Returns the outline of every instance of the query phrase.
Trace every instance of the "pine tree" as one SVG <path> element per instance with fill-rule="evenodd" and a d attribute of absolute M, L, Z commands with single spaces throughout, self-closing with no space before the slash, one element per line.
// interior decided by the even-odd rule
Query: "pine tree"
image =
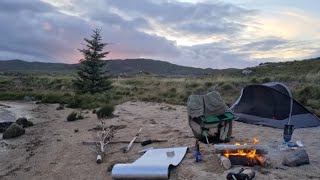
<path fill-rule="evenodd" d="M 82 53 L 84 57 L 80 61 L 80 65 L 77 79 L 74 83 L 77 91 L 81 93 L 92 93 L 90 94 L 98 93 L 111 88 L 111 82 L 106 74 L 105 66 L 107 62 L 102 59 L 110 52 L 103 50 L 107 43 L 102 43 L 102 38 L 100 34 L 101 30 L 98 29 L 93 30 L 93 34 L 90 39 L 84 38 L 86 48 L 82 49 L 77 49 Z"/>

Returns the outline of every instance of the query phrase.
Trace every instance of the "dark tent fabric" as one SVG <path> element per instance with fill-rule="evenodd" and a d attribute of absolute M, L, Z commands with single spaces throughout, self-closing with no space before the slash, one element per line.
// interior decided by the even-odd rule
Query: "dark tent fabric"
<path fill-rule="evenodd" d="M 242 90 L 240 98 L 230 107 L 238 118 L 237 120 L 243 122 L 253 124 L 268 126 L 278 128 L 284 128 L 284 125 L 288 123 L 294 125 L 294 128 L 302 128 L 320 126 L 320 120 L 302 105 L 293 99 L 290 90 L 284 84 L 276 82 L 273 82 L 260 85 L 251 85 L 247 86 Z M 289 123 L 289 117 L 291 111 L 291 119 Z M 291 102 L 292 104 L 292 110 L 291 107 Z"/>

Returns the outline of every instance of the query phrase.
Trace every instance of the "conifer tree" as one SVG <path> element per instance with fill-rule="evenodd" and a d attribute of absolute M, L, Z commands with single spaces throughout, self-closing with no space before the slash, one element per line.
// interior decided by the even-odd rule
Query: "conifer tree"
<path fill-rule="evenodd" d="M 106 67 L 106 61 L 102 59 L 110 52 L 104 51 L 104 47 L 109 44 L 101 42 L 102 38 L 100 34 L 102 29 L 93 29 L 93 34 L 90 39 L 84 38 L 85 43 L 85 48 L 78 50 L 82 53 L 83 57 L 80 61 L 79 71 L 77 72 L 78 76 L 76 81 L 73 81 L 77 91 L 81 93 L 89 93 L 93 94 L 102 92 L 111 88 L 111 82 L 106 74 L 105 65 Z"/>

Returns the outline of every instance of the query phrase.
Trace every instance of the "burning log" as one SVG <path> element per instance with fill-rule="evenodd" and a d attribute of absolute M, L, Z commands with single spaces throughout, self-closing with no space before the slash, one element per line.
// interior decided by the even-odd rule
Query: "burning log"
<path fill-rule="evenodd" d="M 264 167 L 267 163 L 263 156 L 263 155 L 268 153 L 268 148 L 267 146 L 259 145 L 255 145 L 260 141 L 254 137 L 253 141 L 253 145 L 249 145 L 245 143 L 241 146 L 239 142 L 234 145 L 224 144 L 218 144 L 214 145 L 214 149 L 216 154 L 220 154 L 218 155 L 221 165 L 226 168 L 230 168 L 228 164 L 233 165 L 240 165 L 253 166 L 258 164 Z"/>
<path fill-rule="evenodd" d="M 229 159 L 232 165 L 240 165 L 249 166 L 253 166 L 259 163 L 257 162 L 256 158 L 250 158 L 246 156 L 232 155 L 231 156 L 230 154 Z"/>
<path fill-rule="evenodd" d="M 215 144 L 214 147 L 215 153 L 218 154 L 234 153 L 238 153 L 239 150 L 241 150 L 245 152 L 250 152 L 252 150 L 256 150 L 255 153 L 258 154 L 268 154 L 268 147 L 263 145 L 238 145 L 220 144 Z"/>

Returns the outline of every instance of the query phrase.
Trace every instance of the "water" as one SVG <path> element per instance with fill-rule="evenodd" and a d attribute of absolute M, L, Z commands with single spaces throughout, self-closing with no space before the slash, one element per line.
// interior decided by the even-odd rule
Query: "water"
<path fill-rule="evenodd" d="M 15 116 L 11 111 L 7 110 L 8 109 L 4 106 L 0 106 L 0 122 L 10 121 L 14 122 L 15 120 Z"/>

